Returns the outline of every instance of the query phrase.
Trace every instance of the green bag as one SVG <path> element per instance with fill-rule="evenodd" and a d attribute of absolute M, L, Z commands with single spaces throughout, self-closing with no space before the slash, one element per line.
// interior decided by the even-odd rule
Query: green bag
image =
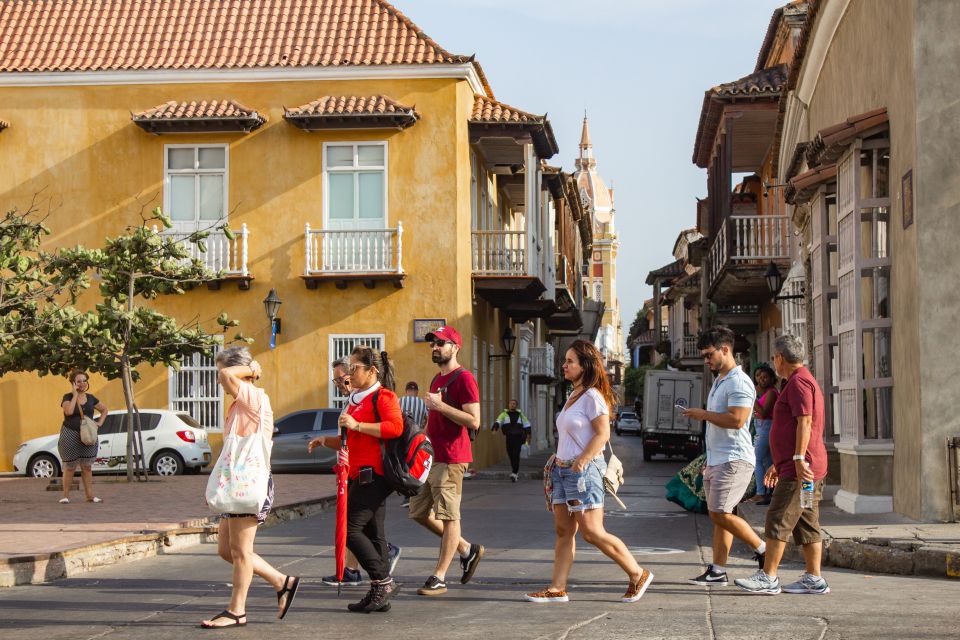
<path fill-rule="evenodd" d="M 682 469 L 665 485 L 666 491 L 666 499 L 679 505 L 686 510 L 696 513 L 708 513 L 706 498 L 703 488 L 703 480 L 701 471 L 706 459 L 706 454 L 702 454 Z"/>

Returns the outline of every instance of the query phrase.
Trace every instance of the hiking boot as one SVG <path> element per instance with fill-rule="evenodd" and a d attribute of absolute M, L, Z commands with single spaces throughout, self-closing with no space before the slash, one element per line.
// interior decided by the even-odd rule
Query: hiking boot
<path fill-rule="evenodd" d="M 423 586 L 417 590 L 418 595 L 431 596 L 440 595 L 446 593 L 447 590 L 446 583 L 435 575 L 428 578 Z"/>
<path fill-rule="evenodd" d="M 385 612 L 390 605 L 389 601 L 399 588 L 392 578 L 388 578 L 377 582 L 371 582 L 371 597 L 363 612 L 369 613 L 375 611 Z"/>
<path fill-rule="evenodd" d="M 768 595 L 775 595 L 781 592 L 780 582 L 778 578 L 767 575 L 763 570 L 759 570 L 749 578 L 735 580 L 735 584 L 742 589 L 752 593 Z"/>
<path fill-rule="evenodd" d="M 830 589 L 826 581 L 821 577 L 804 572 L 796 582 L 783 586 L 782 591 L 785 593 L 796 594 L 821 595 L 829 593 Z"/>
<path fill-rule="evenodd" d="M 758 552 L 754 552 L 753 559 L 758 562 L 758 569 L 762 571 L 764 569 L 765 561 L 765 553 Z"/>
<path fill-rule="evenodd" d="M 468 583 L 472 578 L 477 567 L 484 554 L 485 549 L 482 545 L 476 544 L 471 544 L 468 556 L 460 558 L 461 565 L 463 572 L 460 582 L 464 584 Z"/>
<path fill-rule="evenodd" d="M 652 582 L 654 575 L 644 568 L 640 578 L 636 583 L 631 582 L 621 600 L 624 603 L 632 603 L 639 600 Z"/>
<path fill-rule="evenodd" d="M 525 594 L 524 598 L 528 601 L 538 603 L 563 602 L 568 602 L 569 598 L 566 591 L 553 591 L 548 588 L 538 592 Z"/>
<path fill-rule="evenodd" d="M 392 544 L 388 543 L 388 554 L 387 558 L 388 568 L 388 574 L 393 575 L 394 571 L 402 552 L 402 548 L 396 546 Z"/>
<path fill-rule="evenodd" d="M 341 585 L 348 586 L 359 586 L 362 582 L 362 573 L 357 569 L 344 568 L 343 577 L 343 581 L 338 581 L 336 574 L 322 578 L 322 583 L 326 585 L 333 586 Z"/>
<path fill-rule="evenodd" d="M 724 571 L 716 571 L 711 564 L 704 573 L 694 578 L 688 580 L 689 584 L 704 586 L 728 586 L 728 581 L 727 573 Z"/>

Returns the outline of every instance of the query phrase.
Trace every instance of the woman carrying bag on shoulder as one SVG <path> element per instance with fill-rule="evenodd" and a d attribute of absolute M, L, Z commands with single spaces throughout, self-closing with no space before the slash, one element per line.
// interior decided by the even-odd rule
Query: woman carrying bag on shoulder
<path fill-rule="evenodd" d="M 347 430 L 347 448 L 349 452 L 349 487 L 347 495 L 347 546 L 371 579 L 370 591 L 359 601 L 348 605 L 349 611 L 366 613 L 389 611 L 390 601 L 397 589 L 388 569 L 388 545 L 385 535 L 385 500 L 394 490 L 384 478 L 382 440 L 399 437 L 403 431 L 403 417 L 398 398 L 393 390 L 395 383 L 393 371 L 386 352 L 378 352 L 367 346 L 356 346 L 351 354 L 349 368 L 351 393 L 347 410 L 340 416 L 339 425 Z M 322 442 L 312 441 L 310 447 L 320 444 L 331 449 L 340 449 L 339 437 L 325 437 Z"/>
<path fill-rule="evenodd" d="M 282 574 L 254 552 L 254 542 L 258 525 L 264 522 L 273 502 L 273 480 L 270 468 L 273 428 L 273 414 L 268 395 L 252 383 L 261 376 L 261 367 L 252 357 L 247 347 L 226 348 L 217 355 L 218 380 L 225 392 L 235 399 L 227 414 L 223 448 L 209 479 L 206 494 L 208 505 L 221 514 L 218 532 L 218 552 L 221 558 L 233 565 L 232 593 L 228 608 L 211 619 L 202 621 L 201 628 L 216 628 L 247 625 L 246 606 L 247 593 L 255 573 L 275 588 L 278 600 L 278 619 L 285 616 L 296 594 L 301 579 Z"/>
<path fill-rule="evenodd" d="M 554 523 L 557 534 L 552 582 L 549 587 L 539 592 L 526 594 L 525 599 L 536 603 L 568 602 L 567 581 L 575 555 L 576 537 L 579 530 L 585 540 L 617 563 L 627 574 L 629 582 L 621 603 L 637 602 L 652 582 L 653 574 L 639 565 L 621 540 L 604 529 L 603 518 L 605 490 L 604 476 L 607 466 L 602 453 L 610 437 L 609 409 L 614 403 L 614 396 L 605 372 L 601 355 L 594 344 L 578 339 L 568 348 L 562 368 L 565 379 L 573 384 L 573 391 L 556 420 L 559 435 L 558 450 L 545 469 L 545 486 L 548 490 L 548 502 L 554 514 Z"/>
<path fill-rule="evenodd" d="M 95 427 L 101 427 L 107 415 L 107 407 L 89 392 L 89 375 L 84 371 L 75 369 L 68 375 L 74 391 L 64 395 L 61 402 L 64 418 L 58 442 L 58 452 L 63 463 L 63 496 L 58 503 L 65 504 L 70 503 L 69 494 L 76 469 L 80 468 L 82 481 L 87 502 L 101 503 L 102 499 L 94 495 L 92 484 L 92 466 L 98 454 L 98 439 L 95 433 L 92 443 L 84 443 L 81 437 L 82 422 L 92 420 L 95 411 L 100 414 Z"/>

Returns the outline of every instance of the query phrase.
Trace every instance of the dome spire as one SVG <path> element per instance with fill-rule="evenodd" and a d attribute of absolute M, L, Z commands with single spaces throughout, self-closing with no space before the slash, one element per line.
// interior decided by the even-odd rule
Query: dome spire
<path fill-rule="evenodd" d="M 586 111 L 585 109 L 582 130 L 582 134 L 580 144 L 581 149 L 591 148 L 592 144 L 590 139 L 589 130 L 588 120 Z"/>
<path fill-rule="evenodd" d="M 582 133 L 579 148 L 579 156 L 575 163 L 577 170 L 584 170 L 596 167 L 596 161 L 593 157 L 593 146 L 590 137 L 588 119 L 586 110 L 585 109 L 582 129 Z"/>

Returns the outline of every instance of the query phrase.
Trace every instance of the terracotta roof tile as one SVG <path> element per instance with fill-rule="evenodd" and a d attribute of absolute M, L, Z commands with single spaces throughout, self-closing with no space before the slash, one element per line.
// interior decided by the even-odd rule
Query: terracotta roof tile
<path fill-rule="evenodd" d="M 398 113 L 403 114 L 411 114 L 415 113 L 414 107 L 406 106 L 386 96 L 380 95 L 372 96 L 325 96 L 302 106 L 286 110 L 285 114 L 290 116 L 309 115 L 377 115 Z"/>
<path fill-rule="evenodd" d="M 718 85 L 706 91 L 704 95 L 692 161 L 701 168 L 707 168 L 714 138 L 725 104 L 743 100 L 761 100 L 772 102 L 778 101 L 787 79 L 788 65 L 784 64 L 758 71 L 735 81 Z"/>
<path fill-rule="evenodd" d="M 232 100 L 202 100 L 200 101 L 169 101 L 147 110 L 130 114 L 132 121 L 138 126 L 151 133 L 199 132 L 206 131 L 239 132 L 248 132 L 258 128 L 266 122 L 267 117 Z"/>
<path fill-rule="evenodd" d="M 439 45 L 386 0 L 27 0 L 0 2 L 0 72 L 81 71 L 175 69 L 224 69 L 229 68 L 461 63 L 474 62 L 472 57 L 452 54 Z"/>
<path fill-rule="evenodd" d="M 522 123 L 541 123 L 545 122 L 545 116 L 539 116 L 528 113 L 482 95 L 475 95 L 475 99 L 470 122 Z"/>
<path fill-rule="evenodd" d="M 837 166 L 833 164 L 824 166 L 819 166 L 797 175 L 790 179 L 785 191 L 785 200 L 790 204 L 796 205 L 806 203 L 813 195 L 821 184 L 837 176 Z"/>
<path fill-rule="evenodd" d="M 662 284 L 669 284 L 672 279 L 685 274 L 684 265 L 684 261 L 678 259 L 662 267 L 648 273 L 646 280 L 646 285 L 653 285 L 656 279 L 662 279 L 666 281 Z"/>
<path fill-rule="evenodd" d="M 850 141 L 867 130 L 886 124 L 889 118 L 886 107 L 880 107 L 848 118 L 842 122 L 820 130 L 817 135 L 809 144 L 805 152 L 808 166 L 813 168 L 818 165 L 831 163 L 836 160 Z"/>
<path fill-rule="evenodd" d="M 256 117 L 259 113 L 231 100 L 198 101 L 184 102 L 170 101 L 144 111 L 133 113 L 134 119 L 143 120 L 197 119 L 224 118 L 241 118 Z"/>

